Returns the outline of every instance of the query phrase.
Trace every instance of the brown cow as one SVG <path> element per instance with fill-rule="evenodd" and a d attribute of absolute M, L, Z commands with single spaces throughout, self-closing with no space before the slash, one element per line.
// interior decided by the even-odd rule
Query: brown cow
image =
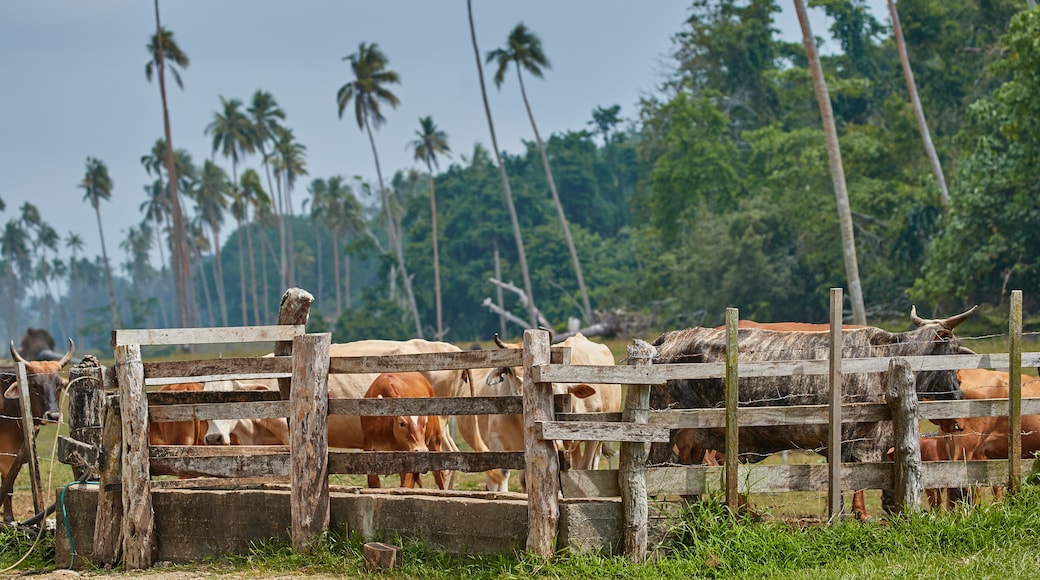
<path fill-rule="evenodd" d="M 365 451 L 440 451 L 442 443 L 441 422 L 437 416 L 360 416 Z M 435 393 L 428 380 L 419 372 L 380 373 L 365 394 L 365 398 L 433 398 Z M 415 482 L 421 485 L 417 473 L 401 473 L 401 487 L 412 488 Z M 445 489 L 445 472 L 434 469 L 434 478 L 438 489 Z M 368 474 L 368 487 L 377 488 L 381 486 L 378 475 Z"/>
<path fill-rule="evenodd" d="M 149 421 L 149 445 L 204 445 L 209 422 L 197 420 L 187 421 L 173 421 L 163 422 Z M 164 385 L 158 390 L 162 392 L 203 392 L 203 384 L 194 382 L 192 383 L 180 383 Z"/>
<path fill-rule="evenodd" d="M 0 372 L 0 389 L 2 396 L 0 403 L 0 498 L 2 498 L 4 523 L 14 521 L 12 499 L 14 481 L 21 466 L 29 458 L 23 449 L 24 443 L 20 389 L 13 369 Z M 11 340 L 10 349 L 13 360 L 26 364 L 26 374 L 29 382 L 30 408 L 36 425 L 60 422 L 60 397 L 68 382 L 60 374 L 61 369 L 71 361 L 75 349 L 73 341 L 69 339 L 69 351 L 57 361 L 27 361 L 19 353 Z"/>

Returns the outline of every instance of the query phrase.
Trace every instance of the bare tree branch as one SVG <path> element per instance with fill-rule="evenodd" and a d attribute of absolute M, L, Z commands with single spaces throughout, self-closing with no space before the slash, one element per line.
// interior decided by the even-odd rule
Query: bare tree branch
<path fill-rule="evenodd" d="M 516 316 L 493 303 L 490 297 L 486 297 L 482 303 L 482 306 L 486 307 L 494 313 L 504 317 L 509 322 L 511 322 L 519 326 L 524 329 L 528 328 L 529 322 Z"/>
<path fill-rule="evenodd" d="M 530 305 L 527 294 L 521 289 L 510 283 L 500 281 L 493 277 L 488 280 L 497 286 L 517 294 L 523 306 L 529 310 L 533 309 L 539 324 L 550 329 L 552 326 L 538 309 Z M 525 322 L 524 328 L 527 327 Z"/>

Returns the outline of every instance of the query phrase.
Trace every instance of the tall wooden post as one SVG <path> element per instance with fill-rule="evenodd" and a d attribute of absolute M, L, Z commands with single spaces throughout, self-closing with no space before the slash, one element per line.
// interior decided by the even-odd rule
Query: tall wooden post
<path fill-rule="evenodd" d="M 559 520 L 558 498 L 560 493 L 559 460 L 553 440 L 543 440 L 539 423 L 554 420 L 552 383 L 534 383 L 532 368 L 550 363 L 550 350 L 549 333 L 543 330 L 527 329 L 524 334 L 523 360 L 524 364 L 523 392 L 525 459 L 525 474 L 528 497 L 528 535 L 526 547 L 529 552 L 548 558 L 553 555 Z"/>
<path fill-rule="evenodd" d="M 99 482 L 98 505 L 95 518 L 95 527 L 91 562 L 99 566 L 116 566 L 122 554 L 122 529 L 123 515 L 122 492 L 122 435 L 119 405 L 117 396 L 109 396 L 106 400 L 102 422 L 101 450 L 99 461 L 101 471 Z"/>
<path fill-rule="evenodd" d="M 623 513 L 623 531 L 624 551 L 634 563 L 646 559 L 648 535 L 648 505 L 646 479 L 646 467 L 647 451 L 646 444 L 642 442 L 622 442 L 620 446 L 619 469 L 619 482 Z M 622 422 L 646 424 L 649 416 L 650 385 L 628 385 L 622 416 Z M 642 340 L 637 339 L 628 346 L 627 351 L 629 363 L 634 366 L 649 366 L 657 353 L 655 347 Z"/>
<path fill-rule="evenodd" d="M 726 419 L 725 434 L 725 448 L 726 458 L 725 463 L 726 503 L 731 512 L 735 514 L 739 506 L 738 477 L 739 455 L 739 418 L 738 414 L 739 396 L 738 361 L 738 333 L 739 311 L 735 308 L 727 308 L 725 313 L 726 329 L 726 346 L 725 415 Z"/>
<path fill-rule="evenodd" d="M 148 405 L 145 388 L 143 364 L 139 344 L 115 345 L 116 370 L 119 387 L 122 433 L 122 471 L 123 545 L 124 563 L 127 569 L 149 568 L 155 561 L 157 547 L 154 532 L 154 522 L 150 489 L 150 476 L 148 426 Z"/>
<path fill-rule="evenodd" d="M 1021 382 L 1022 362 L 1021 342 L 1022 338 L 1022 290 L 1013 290 L 1011 294 L 1009 326 L 1009 409 L 1008 436 L 1009 474 L 1008 489 L 1012 492 L 1018 491 L 1021 485 L 1022 457 L 1022 445 L 1021 436 L 1022 418 L 1021 414 L 1022 406 L 1022 386 Z"/>
<path fill-rule="evenodd" d="M 327 385 L 330 356 L 331 333 L 296 336 L 293 341 L 293 364 L 289 421 L 290 429 L 291 535 L 294 548 L 301 552 L 309 552 L 317 539 L 328 526 L 330 514 L 328 474 L 328 392 Z"/>
<path fill-rule="evenodd" d="M 16 371 L 20 394 L 20 403 L 23 434 L 23 449 L 26 453 L 25 457 L 28 462 L 35 515 L 44 510 L 42 485 L 40 479 L 40 471 L 35 442 L 36 429 L 31 404 L 29 384 L 25 362 L 16 362 Z"/>
<path fill-rule="evenodd" d="M 841 485 L 842 447 L 842 334 L 843 292 L 841 288 L 832 288 L 830 294 L 830 329 L 829 400 L 828 471 L 829 478 L 828 489 L 828 515 L 831 522 L 842 514 L 842 489 Z"/>
<path fill-rule="evenodd" d="M 103 385 L 103 377 L 104 369 L 95 357 L 87 355 L 81 362 L 70 369 L 68 393 L 68 421 L 71 439 L 75 440 L 99 450 L 99 457 L 101 453 L 102 421 L 106 394 Z M 74 477 L 78 480 L 85 475 L 96 479 L 100 473 L 81 464 L 72 464 Z"/>
<path fill-rule="evenodd" d="M 917 394 L 914 377 L 909 364 L 905 359 L 892 358 L 889 365 L 886 399 L 892 415 L 894 439 L 894 477 L 896 506 L 904 512 L 920 512 L 920 497 L 922 489 L 922 465 L 921 460 Z"/>
<path fill-rule="evenodd" d="M 279 325 L 305 325 L 308 319 L 310 308 L 314 300 L 313 295 L 302 289 L 293 287 L 286 290 L 281 299 L 277 323 Z M 281 341 L 275 343 L 274 356 L 287 356 L 292 353 L 293 342 L 289 341 Z M 291 386 L 291 378 L 279 378 L 278 383 L 282 400 L 288 400 Z"/>

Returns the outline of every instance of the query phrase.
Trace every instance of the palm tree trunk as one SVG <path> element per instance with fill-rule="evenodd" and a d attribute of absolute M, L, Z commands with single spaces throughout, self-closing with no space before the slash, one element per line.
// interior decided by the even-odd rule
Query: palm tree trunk
<path fill-rule="evenodd" d="M 337 320 L 342 315 L 342 297 L 340 271 L 339 242 L 338 231 L 332 231 L 333 260 L 334 272 L 334 285 L 336 305 L 335 316 Z"/>
<path fill-rule="evenodd" d="M 829 163 L 829 168 L 833 183 L 840 223 L 844 260 L 853 314 L 853 324 L 866 325 L 865 307 L 859 275 L 854 236 L 852 217 L 835 123 L 828 90 L 823 76 L 823 72 L 804 5 L 802 0 L 793 0 L 801 29 L 824 127 Z"/>
<path fill-rule="evenodd" d="M 289 219 L 286 229 L 286 255 L 287 265 L 285 266 L 287 274 L 287 283 L 285 289 L 296 286 L 295 277 L 295 259 L 294 228 L 295 218 L 293 210 L 291 197 L 292 187 L 286 174 L 284 191 L 285 197 L 285 212 Z"/>
<path fill-rule="evenodd" d="M 163 36 L 160 21 L 158 0 L 154 0 L 158 54 L 157 63 L 158 77 L 162 101 L 165 139 L 166 143 L 166 162 L 169 185 L 169 194 L 173 225 L 174 246 L 172 260 L 173 264 L 180 323 L 182 327 L 190 327 L 192 318 L 188 298 L 188 286 L 190 275 L 186 249 L 184 219 L 179 199 L 177 177 L 175 166 L 167 99 L 165 85 Z"/>
<path fill-rule="evenodd" d="M 402 278 L 406 296 L 409 302 L 415 325 L 416 337 L 422 339 L 423 335 L 417 305 L 413 291 L 411 281 L 406 269 L 400 232 L 396 231 L 394 219 L 390 208 L 390 204 L 387 192 L 385 188 L 377 153 L 367 114 L 364 118 L 366 130 L 374 156 L 381 197 L 386 216 L 389 241 L 397 256 L 398 267 Z"/>
<path fill-rule="evenodd" d="M 248 325 L 248 317 L 245 272 L 244 251 L 242 239 L 244 234 L 243 225 L 241 220 L 237 220 L 237 240 L 239 264 L 240 280 L 241 313 L 242 311 L 241 322 L 243 326 Z"/>
<path fill-rule="evenodd" d="M 349 254 L 345 254 L 344 259 L 344 305 L 346 309 L 350 309 L 352 307 L 351 296 L 351 285 L 350 281 L 351 273 L 351 259 Z"/>
<path fill-rule="evenodd" d="M 434 260 L 435 290 L 436 320 L 437 327 L 436 340 L 443 341 L 442 299 L 441 292 L 441 284 L 439 266 L 438 223 L 434 177 L 431 162 L 427 158 L 427 163 L 430 185 L 430 195 L 432 230 L 433 256 Z"/>
<path fill-rule="evenodd" d="M 105 269 L 106 281 L 109 298 L 110 308 L 112 319 L 112 329 L 120 328 L 118 310 L 115 299 L 112 276 L 104 238 L 100 210 L 98 204 L 94 203 L 94 209 L 95 209 Z"/>
<path fill-rule="evenodd" d="M 506 337 L 506 317 L 501 313 L 505 312 L 504 305 L 504 297 L 502 285 L 496 285 L 497 297 L 497 301 L 499 308 L 500 334 L 502 337 Z M 497 242 L 497 238 L 493 238 L 493 255 L 495 276 L 497 280 L 501 280 L 501 263 L 499 250 Z"/>
<path fill-rule="evenodd" d="M 563 207 L 560 200 L 544 144 L 539 134 L 527 96 L 522 77 L 520 64 L 516 63 L 516 69 L 526 110 L 534 132 L 549 186 L 559 217 L 574 269 L 584 309 L 583 318 L 586 322 L 591 322 L 592 311 L 588 294 L 583 277 L 583 273 Z"/>
<path fill-rule="evenodd" d="M 205 301 L 207 316 L 207 326 L 211 327 L 216 326 L 216 320 L 215 311 L 204 264 L 204 258 L 200 250 L 196 256 L 198 264 L 198 269 L 199 279 L 202 286 L 203 294 Z"/>
<path fill-rule="evenodd" d="M 214 225 L 211 229 L 213 233 L 214 258 L 215 278 L 215 289 L 218 295 L 218 303 L 220 307 L 222 326 L 228 326 L 228 319 L 222 267 L 222 256 L 220 248 L 219 232 L 219 228 Z"/>
<path fill-rule="evenodd" d="M 260 325 L 259 303 L 257 287 L 255 260 L 255 255 L 252 238 L 252 231 L 254 223 L 251 219 L 246 225 L 247 250 L 249 254 L 249 265 L 251 281 L 251 294 L 253 306 L 254 322 L 255 325 Z"/>
<path fill-rule="evenodd" d="M 942 204 L 947 206 L 949 202 L 949 195 L 942 168 L 930 135 L 927 123 L 919 97 L 913 73 L 910 65 L 906 46 L 894 0 L 887 0 L 893 26 L 893 31 L 897 44 L 899 54 L 913 109 L 928 158 L 940 189 Z"/>
<path fill-rule="evenodd" d="M 472 12 L 472 0 L 467 0 L 468 17 L 472 43 L 476 59 L 484 107 L 487 119 L 493 147 L 502 180 L 514 234 L 523 281 L 528 300 L 527 305 L 529 323 L 533 329 L 538 326 L 538 319 L 528 266 L 516 210 L 506 170 L 499 150 L 487 96 L 480 54 L 475 32 L 475 27 Z"/>

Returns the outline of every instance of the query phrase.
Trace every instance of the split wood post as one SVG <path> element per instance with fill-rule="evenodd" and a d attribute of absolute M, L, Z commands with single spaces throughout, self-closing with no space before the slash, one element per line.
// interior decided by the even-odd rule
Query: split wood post
<path fill-rule="evenodd" d="M 725 464 L 726 502 L 731 513 L 735 514 L 739 508 L 740 501 L 738 488 L 739 480 L 738 472 L 739 458 L 739 424 L 738 407 L 739 403 L 738 354 L 738 334 L 739 310 L 735 308 L 727 308 L 725 314 L 726 342 L 725 413 L 726 420 L 725 431 L 725 451 L 726 455 Z"/>
<path fill-rule="evenodd" d="M 39 514 L 44 508 L 43 492 L 40 477 L 40 471 L 35 444 L 36 430 L 31 404 L 29 382 L 26 369 L 26 364 L 22 362 L 16 362 L 16 371 L 19 388 L 20 404 L 22 416 L 23 440 L 23 448 L 26 453 L 25 457 L 28 461 L 34 509 L 34 514 Z"/>
<path fill-rule="evenodd" d="M 99 467 L 101 471 L 99 481 L 98 504 L 95 519 L 95 527 L 91 562 L 101 567 L 115 566 L 121 557 L 122 549 L 122 527 L 123 513 L 121 476 L 122 472 L 122 436 L 119 403 L 118 397 L 113 395 L 106 398 L 102 422 L 101 451 L 99 455 Z"/>
<path fill-rule="evenodd" d="M 1018 491 L 1021 485 L 1022 453 L 1021 429 L 1022 425 L 1022 386 L 1021 382 L 1022 362 L 1021 342 L 1022 338 L 1022 290 L 1013 290 L 1011 295 L 1009 323 L 1009 393 L 1008 438 L 1009 474 L 1008 489 L 1012 492 Z"/>
<path fill-rule="evenodd" d="M 70 380 L 68 390 L 68 404 L 69 414 L 68 421 L 71 438 L 99 450 L 101 456 L 102 422 L 106 395 L 103 385 L 104 369 L 95 357 L 89 355 L 70 369 Z M 84 465 L 72 465 L 75 479 L 80 480 L 85 474 L 91 478 L 97 478 L 99 473 Z M 97 466 L 98 472 L 101 466 Z"/>
<path fill-rule="evenodd" d="M 620 446 L 619 463 L 619 482 L 623 512 L 623 531 L 624 551 L 632 562 L 640 562 L 646 559 L 648 536 L 648 503 L 646 477 L 647 448 L 645 442 L 622 442 Z M 647 424 L 649 415 L 650 385 L 628 385 L 622 415 L 622 422 Z M 636 339 L 627 347 L 629 365 L 645 367 L 650 365 L 657 354 L 656 348 L 644 341 Z"/>
<path fill-rule="evenodd" d="M 403 562 L 402 555 L 403 551 L 402 547 L 381 542 L 371 542 L 363 544 L 363 556 L 365 563 L 366 571 L 378 571 L 392 569 L 400 567 Z"/>
<path fill-rule="evenodd" d="M 559 458 L 553 441 L 542 439 L 541 422 L 554 421 L 552 383 L 537 383 L 533 381 L 533 367 L 550 363 L 550 346 L 549 333 L 543 330 L 527 329 L 524 334 L 523 359 L 524 366 L 523 391 L 523 407 L 525 454 L 525 474 L 528 497 L 528 524 L 527 551 L 548 558 L 553 555 L 559 520 L 559 508 L 558 499 L 560 492 Z"/>
<path fill-rule="evenodd" d="M 124 564 L 127 569 L 148 569 L 155 562 L 157 545 L 155 537 L 151 495 L 148 430 L 148 406 L 140 344 L 115 345 L 116 373 L 119 387 L 122 433 L 122 462 L 123 546 Z"/>
<path fill-rule="evenodd" d="M 832 522 L 842 515 L 842 385 L 842 330 L 843 290 L 839 288 L 832 288 L 830 294 L 830 337 L 829 360 L 829 398 L 828 467 L 828 520 Z"/>
<path fill-rule="evenodd" d="M 331 333 L 299 335 L 293 339 L 292 375 L 289 402 L 290 412 L 289 419 L 290 431 L 291 535 L 294 548 L 301 553 L 308 553 L 321 534 L 327 529 L 330 516 L 330 506 L 328 476 L 328 391 L 327 386 L 330 357 Z"/>
<path fill-rule="evenodd" d="M 281 299 L 277 321 L 277 325 L 306 325 L 309 314 L 309 310 L 314 300 L 313 295 L 302 289 L 294 287 L 286 290 Z M 287 356 L 292 353 L 293 341 L 280 341 L 275 343 L 274 356 Z M 291 387 L 291 379 L 286 377 L 277 379 L 282 400 L 288 400 Z"/>
<path fill-rule="evenodd" d="M 920 497 L 922 490 L 922 463 L 920 449 L 918 406 L 914 376 L 907 361 L 901 358 L 892 358 L 889 363 L 888 382 L 886 389 L 886 401 L 891 412 L 893 425 L 895 502 L 898 508 L 905 512 L 920 512 Z"/>

